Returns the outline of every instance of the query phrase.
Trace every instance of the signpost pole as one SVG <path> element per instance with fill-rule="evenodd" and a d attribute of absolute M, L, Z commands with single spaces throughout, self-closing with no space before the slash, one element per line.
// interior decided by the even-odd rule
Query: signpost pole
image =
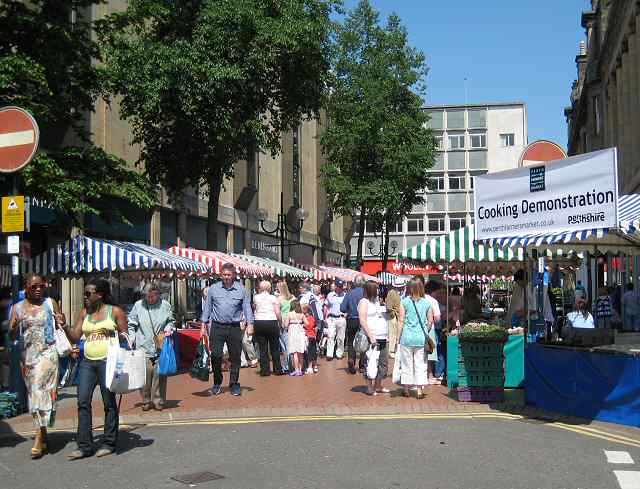
<path fill-rule="evenodd" d="M 11 256 L 11 266 L 12 274 L 11 278 L 12 300 L 13 303 L 17 303 L 18 301 L 20 286 L 20 264 L 19 255 L 13 254 Z M 18 178 L 17 173 L 13 173 L 11 178 L 12 182 L 12 195 L 18 195 Z"/>

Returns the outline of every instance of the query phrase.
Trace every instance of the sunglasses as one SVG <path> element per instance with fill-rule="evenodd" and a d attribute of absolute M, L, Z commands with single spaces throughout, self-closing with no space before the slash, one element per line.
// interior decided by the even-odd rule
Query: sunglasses
<path fill-rule="evenodd" d="M 95 293 L 96 292 L 89 291 L 85 291 L 84 293 L 84 297 L 88 298 L 89 297 Z"/>
<path fill-rule="evenodd" d="M 30 286 L 30 289 L 45 289 L 46 287 L 46 285 L 44 284 L 34 284 Z"/>

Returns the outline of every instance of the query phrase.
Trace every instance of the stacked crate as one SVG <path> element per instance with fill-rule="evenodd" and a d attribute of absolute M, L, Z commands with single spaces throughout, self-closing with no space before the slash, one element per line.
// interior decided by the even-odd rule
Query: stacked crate
<path fill-rule="evenodd" d="M 504 343 L 498 342 L 471 342 L 459 341 L 458 374 L 459 387 L 457 388 L 458 400 L 464 402 L 502 402 L 504 398 L 504 356 L 503 349 Z"/>

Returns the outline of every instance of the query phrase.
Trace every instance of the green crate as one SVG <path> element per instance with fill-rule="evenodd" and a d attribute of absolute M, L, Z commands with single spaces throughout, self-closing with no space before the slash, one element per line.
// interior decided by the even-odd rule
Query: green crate
<path fill-rule="evenodd" d="M 459 358 L 470 357 L 481 357 L 502 356 L 504 343 L 479 343 L 459 342 Z"/>
<path fill-rule="evenodd" d="M 469 369 L 466 365 L 462 364 L 458 364 L 458 376 L 466 376 L 470 374 L 481 374 L 485 373 L 490 374 L 504 374 L 504 368 L 473 368 Z"/>
<path fill-rule="evenodd" d="M 458 375 L 458 385 L 461 387 L 503 387 L 505 378 L 504 373 L 495 371 L 484 371 L 486 372 L 474 373 L 469 373 L 465 375 Z"/>
<path fill-rule="evenodd" d="M 459 370 L 463 368 L 467 371 L 482 370 L 504 370 L 504 358 L 502 355 L 498 356 L 476 357 L 475 356 L 459 358 L 458 365 Z"/>

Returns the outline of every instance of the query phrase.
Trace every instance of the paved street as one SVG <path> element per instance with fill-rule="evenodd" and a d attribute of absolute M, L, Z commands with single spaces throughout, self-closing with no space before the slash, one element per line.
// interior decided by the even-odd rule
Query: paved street
<path fill-rule="evenodd" d="M 308 421 L 225 424 L 197 423 L 133 428 L 121 434 L 121 454 L 100 460 L 94 458 L 68 463 L 63 455 L 73 447 L 70 434 L 55 434 L 50 442 L 54 453 L 37 462 L 28 460 L 29 440 L 0 449 L 0 472 L 8 488 L 23 489 L 76 487 L 81 488 L 173 488 L 188 487 L 170 478 L 205 470 L 222 475 L 224 479 L 197 484 L 197 487 L 220 489 L 275 488 L 371 488 L 532 489 L 596 489 L 613 488 L 632 489 L 633 485 L 619 486 L 614 470 L 640 470 L 640 444 L 632 447 L 545 425 L 512 419 L 477 419 L 378 420 L 374 421 Z M 634 463 L 610 464 L 604 450 L 625 452 Z"/>

